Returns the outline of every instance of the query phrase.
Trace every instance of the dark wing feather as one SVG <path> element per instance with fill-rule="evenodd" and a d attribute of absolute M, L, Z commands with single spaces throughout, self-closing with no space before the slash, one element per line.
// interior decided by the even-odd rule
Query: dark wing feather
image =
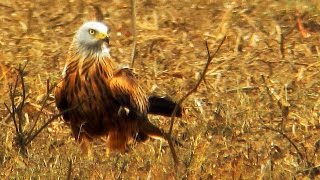
<path fill-rule="evenodd" d="M 57 107 L 60 112 L 66 111 L 70 108 L 69 107 L 66 96 L 64 92 L 65 85 L 64 87 L 65 82 L 63 81 L 62 81 L 56 86 L 55 91 L 55 102 Z M 69 117 L 68 112 L 64 112 L 62 116 L 65 121 L 69 121 L 70 120 Z"/>
<path fill-rule="evenodd" d="M 133 73 L 130 69 L 126 68 L 118 70 L 114 73 L 114 77 L 110 79 L 108 84 L 111 91 L 111 93 L 114 99 L 122 106 L 126 107 L 131 111 L 138 112 L 136 113 L 146 114 L 148 105 L 147 104 L 147 98 L 144 91 L 143 90 L 139 85 Z"/>
<path fill-rule="evenodd" d="M 139 120 L 138 125 L 138 132 L 135 138 L 138 142 L 144 141 L 148 139 L 148 137 L 158 138 L 162 138 L 166 139 L 170 138 L 168 134 L 164 133 L 160 128 L 154 125 L 148 120 L 147 114 L 148 104 L 148 100 L 145 93 L 142 89 L 138 84 L 137 80 L 134 75 L 130 69 L 120 69 L 115 73 L 113 78 L 109 82 L 111 93 L 116 100 L 122 106 L 126 106 L 129 110 L 129 114 L 125 117 L 133 118 Z M 167 113 L 172 111 L 172 105 Z M 165 100 L 161 102 L 169 102 L 169 100 Z"/>

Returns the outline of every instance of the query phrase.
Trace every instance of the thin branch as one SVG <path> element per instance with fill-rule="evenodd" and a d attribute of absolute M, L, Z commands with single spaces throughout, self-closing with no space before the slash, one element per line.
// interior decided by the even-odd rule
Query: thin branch
<path fill-rule="evenodd" d="M 15 115 L 14 117 L 15 113 L 15 105 L 12 105 L 12 87 L 14 86 L 10 85 L 9 86 L 9 96 L 11 103 L 11 105 L 12 111 L 6 103 L 4 103 L 4 104 L 6 108 L 9 113 L 9 117 L 13 117 L 11 118 L 13 119 L 16 131 L 17 132 L 18 132 L 18 128 L 17 124 L 15 120 Z"/>
<path fill-rule="evenodd" d="M 47 93 L 44 99 L 43 100 L 41 107 L 35 120 L 32 127 L 31 128 L 27 136 L 27 140 L 28 139 L 31 137 L 31 133 L 32 135 L 34 128 L 35 130 L 36 125 L 40 118 L 40 116 L 44 109 L 46 105 L 46 103 L 48 99 L 50 96 L 50 94 L 56 86 L 56 84 L 54 85 L 50 88 L 49 87 L 49 83 L 47 80 Z"/>
<path fill-rule="evenodd" d="M 27 139 L 26 140 L 25 145 L 29 144 L 40 132 L 52 122 L 57 118 L 61 116 L 61 115 L 65 112 L 54 115 L 43 125 L 35 132 L 33 134 L 31 130 L 30 133 Z"/>
<path fill-rule="evenodd" d="M 262 82 L 264 86 L 268 96 L 270 100 L 270 102 L 274 103 L 273 102 L 273 100 L 271 91 L 267 84 L 266 80 L 265 79 L 264 75 L 261 75 Z"/>
<path fill-rule="evenodd" d="M 132 20 L 131 19 L 132 23 L 132 28 L 133 40 L 133 44 L 131 56 L 131 63 L 130 67 L 133 68 L 135 59 L 136 51 L 136 35 L 137 37 L 136 28 L 136 2 L 135 0 L 131 0 L 131 7 L 132 9 L 131 14 L 132 12 L 131 16 Z"/>
<path fill-rule="evenodd" d="M 67 180 L 71 180 L 72 178 L 72 168 L 73 170 L 72 163 L 72 159 L 70 159 L 69 162 L 68 171 L 67 176 Z"/>
<path fill-rule="evenodd" d="M 182 97 L 178 103 L 176 105 L 172 113 L 171 118 L 171 122 L 170 126 L 169 131 L 166 135 L 166 138 L 168 142 L 170 149 L 170 150 L 171 151 L 175 164 L 176 169 L 179 163 L 178 158 L 175 151 L 171 138 L 172 131 L 173 129 L 174 119 L 176 115 L 178 109 L 186 98 L 192 94 L 194 92 L 195 92 L 205 77 L 206 73 L 211 62 L 213 58 L 217 53 L 220 49 L 226 38 L 226 36 L 224 36 L 213 56 L 210 55 L 210 51 L 209 50 L 207 41 L 205 41 L 206 48 L 208 56 L 206 65 L 200 78 L 194 88 L 189 91 L 186 95 Z"/>
<path fill-rule="evenodd" d="M 101 23 L 104 19 L 104 16 L 102 10 L 101 12 L 100 6 L 94 4 L 92 5 L 95 11 L 95 17 L 97 21 L 101 21 Z"/>
<path fill-rule="evenodd" d="M 226 36 L 224 36 L 217 48 L 212 57 L 210 54 L 210 52 L 209 50 L 207 41 L 205 41 L 205 44 L 207 52 L 207 62 L 202 73 L 200 78 L 197 83 L 194 87 L 193 89 L 192 89 L 186 94 L 182 97 L 176 105 L 172 113 L 171 118 L 171 122 L 168 134 L 171 135 L 172 133 L 175 116 L 179 107 L 180 107 L 184 100 L 188 97 L 193 93 L 196 92 L 199 86 L 203 80 L 205 76 L 209 66 L 213 58 L 218 52 L 220 49 L 226 38 Z"/>
<path fill-rule="evenodd" d="M 20 64 L 19 66 L 18 73 L 19 73 L 22 93 L 22 101 L 18 107 L 19 124 L 19 130 L 22 135 L 23 133 L 22 134 L 23 131 L 22 126 L 23 120 L 22 122 L 23 118 L 23 109 L 25 105 L 26 97 L 26 91 L 24 79 L 24 71 L 26 67 L 27 63 L 28 64 L 28 60 L 24 65 L 22 68 Z"/>
<path fill-rule="evenodd" d="M 69 111 L 73 110 L 77 108 L 81 105 L 83 104 L 81 103 L 73 107 L 60 112 L 60 113 L 54 115 L 49 118 L 49 120 L 44 124 L 35 132 L 26 139 L 25 145 L 29 144 L 38 134 L 52 122 L 59 117 Z M 32 132 L 31 130 L 30 132 Z"/>
<path fill-rule="evenodd" d="M 266 125 L 260 120 L 259 122 L 262 126 L 262 128 L 270 130 L 278 133 L 283 136 L 283 137 L 289 141 L 289 142 L 294 148 L 297 152 L 299 156 L 300 160 L 305 160 L 304 156 L 303 155 L 300 151 L 296 145 L 286 134 L 279 130 L 278 130 Z"/>
<path fill-rule="evenodd" d="M 16 132 L 18 135 L 19 136 L 21 135 L 19 130 L 18 125 L 16 118 L 16 112 L 17 108 L 15 104 L 15 100 L 14 100 L 16 92 L 18 82 L 18 78 L 17 76 L 14 86 L 10 85 L 9 88 L 9 93 L 11 104 L 12 111 L 11 116 L 13 120 L 16 130 Z M 9 110 L 8 106 L 7 109 Z"/>
<path fill-rule="evenodd" d="M 285 57 L 285 49 L 284 42 L 285 44 L 284 39 L 284 35 L 281 33 L 279 36 L 279 51 L 282 59 L 286 58 Z"/>
<path fill-rule="evenodd" d="M 171 136 L 168 134 L 164 133 L 164 137 L 165 137 L 169 145 L 170 150 L 174 161 L 175 167 L 177 167 L 179 163 L 178 157 L 175 151 L 174 146 L 172 142 Z"/>
<path fill-rule="evenodd" d="M 9 113 L 9 114 L 13 119 L 14 124 L 16 132 L 19 136 L 20 136 L 20 135 L 17 124 L 15 119 L 15 115 L 13 110 L 11 111 L 9 107 L 5 102 L 4 104 L 6 108 Z"/>
<path fill-rule="evenodd" d="M 23 123 L 25 118 L 23 112 L 24 107 L 26 102 L 26 100 L 28 97 L 26 94 L 26 88 L 24 82 L 24 71 L 28 62 L 28 60 L 23 66 L 19 65 L 18 72 L 18 74 L 15 80 L 14 85 L 10 85 L 9 88 L 9 96 L 11 105 L 11 109 L 5 102 L 4 104 L 12 119 L 13 120 L 16 132 L 17 143 L 18 143 L 23 153 L 26 153 L 25 144 L 25 138 L 23 130 Z M 21 84 L 22 94 L 18 96 L 20 99 L 16 100 L 18 88 L 18 83 L 20 83 Z"/>

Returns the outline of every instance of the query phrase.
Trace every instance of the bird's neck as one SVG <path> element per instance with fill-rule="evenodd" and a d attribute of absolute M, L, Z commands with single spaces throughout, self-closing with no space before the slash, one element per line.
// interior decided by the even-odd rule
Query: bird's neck
<path fill-rule="evenodd" d="M 92 57 L 98 59 L 104 59 L 107 57 L 111 58 L 110 57 L 110 50 L 106 43 L 100 42 L 96 44 L 90 45 L 84 45 L 80 43 L 82 42 L 78 42 L 75 40 L 74 39 L 72 45 L 70 48 L 75 50 L 77 54 L 78 54 L 83 57 Z"/>
<path fill-rule="evenodd" d="M 69 51 L 68 58 L 67 62 L 64 69 L 63 74 L 64 78 L 67 74 L 72 73 L 76 73 L 77 71 L 82 75 L 86 75 L 90 74 L 99 73 L 107 77 L 112 77 L 113 73 L 115 69 L 115 65 L 109 53 L 109 51 L 108 47 L 106 47 L 100 51 L 98 51 L 94 54 L 88 52 L 86 53 L 79 53 L 79 50 L 71 46 Z"/>

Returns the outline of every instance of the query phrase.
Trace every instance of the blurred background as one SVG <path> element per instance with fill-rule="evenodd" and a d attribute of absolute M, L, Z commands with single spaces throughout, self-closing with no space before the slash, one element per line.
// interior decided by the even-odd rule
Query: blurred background
<path fill-rule="evenodd" d="M 320 77 L 319 73 L 320 61 L 320 2 L 316 0 L 304 1 L 243 0 L 233 1 L 211 0 L 188 0 L 180 1 L 158 0 L 148 0 L 136 1 L 136 56 L 134 69 L 149 94 L 168 96 L 177 101 L 195 86 L 207 61 L 206 40 L 212 55 L 223 37 L 227 37 L 220 50 L 214 58 L 199 89 L 183 102 L 184 116 L 175 120 L 173 134 L 184 146 L 175 148 L 181 164 L 175 169 L 167 143 L 156 140 L 150 140 L 145 143 L 132 146 L 132 150 L 126 154 L 113 154 L 105 157 L 105 139 L 100 139 L 93 142 L 94 155 L 92 159 L 83 156 L 78 145 L 71 136 L 70 128 L 60 119 L 56 119 L 26 146 L 26 153 L 21 153 L 13 120 L 4 104 L 11 105 L 10 87 L 19 77 L 18 67 L 28 62 L 23 74 L 24 78 L 26 98 L 22 113 L 22 129 L 28 132 L 36 121 L 35 129 L 39 128 L 57 112 L 51 92 L 43 105 L 43 100 L 48 94 L 48 86 L 59 81 L 68 49 L 74 33 L 83 22 L 96 19 L 97 14 L 102 15 L 102 19 L 111 29 L 110 36 L 111 54 L 119 66 L 129 65 L 133 46 L 132 9 L 130 1 L 107 0 L 61 0 L 53 1 L 45 0 L 31 1 L 0 0 L 0 133 L 0 179 L 29 179 L 33 178 L 50 179 L 68 178 L 77 179 L 269 179 L 317 178 L 319 173 L 319 107 Z M 150 116 L 151 121 L 167 131 L 170 125 L 170 118 Z M 14 100 L 21 103 L 22 91 L 19 84 Z"/>

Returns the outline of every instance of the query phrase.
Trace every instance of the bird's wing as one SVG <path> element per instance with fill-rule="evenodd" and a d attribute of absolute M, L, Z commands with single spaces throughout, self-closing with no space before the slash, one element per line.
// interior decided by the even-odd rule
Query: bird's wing
<path fill-rule="evenodd" d="M 113 97 L 120 105 L 128 108 L 129 110 L 139 112 L 143 114 L 146 114 L 148 106 L 148 103 L 146 95 L 142 88 L 140 87 L 136 78 L 131 70 L 127 68 L 122 68 L 124 69 L 117 70 L 114 74 L 113 78 L 110 79 L 108 83 Z"/>
<path fill-rule="evenodd" d="M 55 89 L 55 100 L 57 107 L 60 112 L 66 111 L 69 109 L 69 108 L 65 93 L 64 94 L 65 82 L 64 80 L 57 84 L 57 85 Z M 63 115 L 63 119 L 66 121 L 70 120 L 69 119 L 68 113 L 66 112 Z"/>

